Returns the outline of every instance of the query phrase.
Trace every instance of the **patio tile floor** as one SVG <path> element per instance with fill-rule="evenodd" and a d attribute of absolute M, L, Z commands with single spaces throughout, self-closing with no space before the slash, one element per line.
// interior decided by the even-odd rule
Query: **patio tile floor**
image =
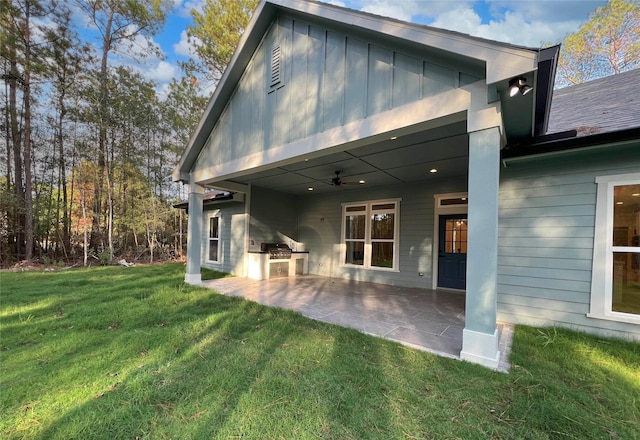
<path fill-rule="evenodd" d="M 293 310 L 313 319 L 356 329 L 360 331 L 443 356 L 459 359 L 464 325 L 465 293 L 402 287 L 309 275 L 295 277 L 277 278 L 261 281 L 238 277 L 233 277 L 204 281 L 202 285 L 229 296 L 237 296 L 266 305 Z M 508 359 L 510 351 L 513 329 L 512 325 L 499 323 L 498 327 L 501 356 L 499 371 L 509 371 Z"/>

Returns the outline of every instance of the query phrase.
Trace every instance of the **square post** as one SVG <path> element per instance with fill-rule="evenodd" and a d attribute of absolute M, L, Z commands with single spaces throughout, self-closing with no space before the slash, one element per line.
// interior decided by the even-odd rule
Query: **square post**
<path fill-rule="evenodd" d="M 201 283 L 201 254 L 203 222 L 203 208 L 204 188 L 194 183 L 189 183 L 188 221 L 187 242 L 187 259 L 185 279 L 185 283 L 197 285 Z"/>
<path fill-rule="evenodd" d="M 500 355 L 498 348 L 497 315 L 497 276 L 498 242 L 498 206 L 501 138 L 499 128 L 495 127 L 469 133 L 468 216 L 468 247 L 467 260 L 465 325 L 462 350 L 460 355 L 461 359 L 480 364 L 490 368 L 497 368 Z"/>

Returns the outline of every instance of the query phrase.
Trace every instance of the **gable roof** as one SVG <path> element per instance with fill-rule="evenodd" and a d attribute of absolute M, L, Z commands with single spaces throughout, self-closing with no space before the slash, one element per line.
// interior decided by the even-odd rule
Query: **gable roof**
<path fill-rule="evenodd" d="M 558 133 L 570 130 L 577 130 L 577 136 L 582 136 L 628 129 L 635 127 L 640 127 L 640 95 L 637 89 L 640 82 L 640 68 L 576 85 L 571 86 L 554 91 L 549 120 L 548 134 Z"/>
<path fill-rule="evenodd" d="M 541 66 L 540 62 L 554 59 L 559 48 L 536 49 L 483 39 L 452 31 L 424 26 L 310 0 L 262 0 L 255 12 L 197 127 L 172 175 L 173 181 L 189 181 L 189 173 L 208 137 L 231 97 L 244 71 L 273 21 L 281 14 L 325 25 L 342 31 L 389 42 L 396 45 L 429 51 L 438 56 L 453 58 L 462 63 L 473 63 L 484 67 L 489 95 L 498 100 L 498 91 L 506 91 L 509 79 L 530 73 L 532 78 Z M 550 88 L 543 86 L 537 92 L 534 108 L 524 109 L 532 115 L 519 115 L 514 121 L 536 121 L 535 132 L 539 132 L 540 121 L 545 128 L 548 111 L 548 99 Z M 555 60 L 549 68 L 543 68 L 542 76 L 552 78 L 555 73 Z"/>

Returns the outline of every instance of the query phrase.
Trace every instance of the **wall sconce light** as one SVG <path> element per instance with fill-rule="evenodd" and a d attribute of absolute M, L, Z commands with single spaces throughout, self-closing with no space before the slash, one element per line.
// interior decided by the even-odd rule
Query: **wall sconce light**
<path fill-rule="evenodd" d="M 526 78 L 522 77 L 518 78 L 512 79 L 509 83 L 509 96 L 514 97 L 519 91 L 523 95 L 525 95 L 534 89 L 526 83 Z"/>

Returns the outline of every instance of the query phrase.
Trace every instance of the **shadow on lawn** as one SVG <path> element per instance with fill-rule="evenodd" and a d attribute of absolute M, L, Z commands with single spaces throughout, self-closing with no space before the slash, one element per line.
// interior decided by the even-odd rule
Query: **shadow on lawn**
<path fill-rule="evenodd" d="M 195 309 L 192 304 L 184 308 L 192 315 L 192 324 L 201 327 L 197 334 L 186 339 L 179 337 L 180 330 L 176 330 L 177 335 L 171 347 L 161 346 L 162 338 L 156 343 L 146 343 L 144 348 L 150 358 L 156 350 L 162 353 L 148 363 L 142 356 L 128 371 L 113 378 L 114 385 L 107 386 L 92 399 L 81 403 L 72 410 L 58 417 L 54 423 L 37 436 L 42 439 L 61 438 L 153 438 L 166 436 L 172 438 L 212 438 L 223 427 L 244 395 L 250 392 L 271 357 L 288 338 L 285 332 L 272 332 L 266 343 L 261 338 L 260 357 L 255 357 L 247 347 L 254 342 L 251 334 L 257 332 L 256 322 L 264 322 L 276 317 L 273 312 L 256 304 L 233 298 L 217 297 L 209 291 L 203 291 L 203 299 Z M 103 350 L 109 351 L 129 342 L 124 334 Z M 221 365 L 233 364 L 234 358 L 242 372 L 216 369 Z M 114 365 L 120 364 L 125 359 L 114 359 Z M 132 432 L 131 426 L 138 427 Z"/>
<path fill-rule="evenodd" d="M 108 299 L 109 276 L 100 275 L 101 290 L 89 291 L 90 308 L 103 316 L 74 317 L 71 303 L 86 291 L 87 282 L 48 305 L 37 328 L 64 329 L 68 318 L 76 327 L 59 332 L 58 338 L 65 338 L 42 366 L 30 361 L 30 366 L 14 374 L 16 381 L 34 366 L 47 370 L 39 386 L 43 397 L 48 393 L 71 394 L 70 387 L 83 388 L 84 398 L 46 426 L 37 427 L 37 438 L 195 438 L 264 438 L 270 434 L 277 438 L 319 437 L 324 438 L 530 438 L 549 434 L 594 438 L 586 428 L 598 422 L 604 437 L 632 438 L 640 418 L 639 410 L 628 409 L 640 390 L 637 375 L 624 373 L 640 370 L 640 355 L 635 344 L 619 345 L 558 330 L 558 336 L 541 350 L 540 330 L 518 326 L 512 360 L 514 367 L 509 375 L 495 373 L 483 368 L 426 354 L 348 329 L 308 320 L 294 313 L 181 285 L 172 295 L 163 294 L 182 269 L 176 266 L 135 272 L 125 269 L 112 272 L 128 286 L 125 293 Z M 61 384 L 68 376 L 59 367 L 98 358 L 102 357 L 90 375 Z M 140 304 L 147 315 L 130 324 L 125 310 L 113 310 L 117 305 L 134 310 Z M 74 352 L 72 334 L 86 338 L 88 343 Z M 13 373 L 3 378 L 3 386 L 12 387 Z M 66 315 L 56 319 L 54 315 L 61 304 Z M 614 425 L 612 414 L 627 418 Z M 148 280 L 141 286 L 134 281 L 142 275 Z M 123 318 L 111 328 L 114 315 Z M 16 305 L 30 302 L 18 297 Z M 20 349 L 12 347 L 11 355 L 17 355 Z M 590 378 L 604 377 L 600 383 Z M 24 410 L 24 419 L 32 412 Z"/>
<path fill-rule="evenodd" d="M 516 366 L 511 375 L 514 379 L 504 390 L 503 412 L 507 418 L 523 420 L 532 431 L 547 432 L 574 438 L 593 438 L 593 427 L 597 427 L 600 438 L 638 438 L 638 427 L 640 423 L 640 408 L 637 404 L 637 397 L 640 393 L 640 345 L 636 342 L 607 338 L 598 338 L 579 332 L 553 328 L 541 329 L 518 325 L 515 335 L 517 342 L 512 353 L 512 364 Z M 519 365 L 526 365 L 526 370 Z"/>

